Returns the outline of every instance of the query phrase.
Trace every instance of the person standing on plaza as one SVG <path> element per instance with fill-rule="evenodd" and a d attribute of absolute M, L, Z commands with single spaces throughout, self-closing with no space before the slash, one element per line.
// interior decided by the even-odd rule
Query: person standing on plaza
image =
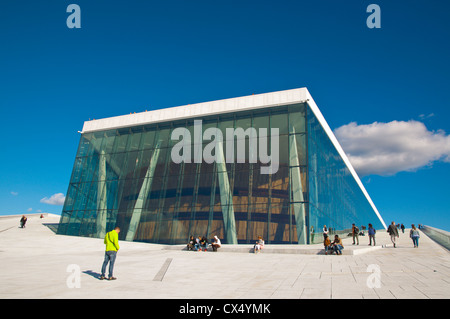
<path fill-rule="evenodd" d="M 400 227 L 402 231 L 403 234 L 405 230 L 405 227 L 403 223 L 402 223 Z"/>
<path fill-rule="evenodd" d="M 410 238 L 412 239 L 414 246 L 414 248 L 418 248 L 418 243 L 420 236 L 419 230 L 417 229 L 416 228 L 414 224 L 412 224 L 411 227 L 410 234 Z"/>
<path fill-rule="evenodd" d="M 106 279 L 105 274 L 107 266 L 109 262 L 109 275 L 108 280 L 114 280 L 118 278 L 113 277 L 113 273 L 114 265 L 119 247 L 118 239 L 118 235 L 120 232 L 120 228 L 116 227 L 115 229 L 109 232 L 105 235 L 104 244 L 106 245 L 105 256 L 101 271 L 101 275 L 100 280 Z"/>
<path fill-rule="evenodd" d="M 372 239 L 373 241 L 373 246 L 377 246 L 376 245 L 375 237 L 376 231 L 373 227 L 372 224 L 369 223 L 368 226 L 369 245 L 372 245 Z"/>
<path fill-rule="evenodd" d="M 355 245 L 355 237 L 356 239 L 357 245 L 359 245 L 359 228 L 354 224 L 352 224 L 352 231 L 353 241 L 353 245 Z"/>
<path fill-rule="evenodd" d="M 324 241 L 328 236 L 329 230 L 326 225 L 324 225 L 323 229 L 323 233 Z"/>
<path fill-rule="evenodd" d="M 395 249 L 396 245 L 396 238 L 398 238 L 399 237 L 398 230 L 396 226 L 394 221 L 392 221 L 387 230 L 387 231 L 389 234 L 394 247 Z"/>

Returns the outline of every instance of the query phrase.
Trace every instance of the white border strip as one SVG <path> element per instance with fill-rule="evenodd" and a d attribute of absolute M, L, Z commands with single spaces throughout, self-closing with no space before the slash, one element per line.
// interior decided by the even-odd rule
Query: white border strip
<path fill-rule="evenodd" d="M 167 121 L 204 116 L 262 108 L 278 106 L 294 103 L 305 102 L 308 92 L 306 88 L 295 89 L 254 95 L 213 101 L 156 110 L 96 120 L 87 121 L 85 122 L 81 133 L 114 129 Z"/>

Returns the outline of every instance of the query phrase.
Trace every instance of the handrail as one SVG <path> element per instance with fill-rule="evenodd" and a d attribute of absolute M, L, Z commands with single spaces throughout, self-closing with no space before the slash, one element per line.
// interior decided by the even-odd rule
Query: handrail
<path fill-rule="evenodd" d="M 430 226 L 424 225 L 420 227 L 420 230 L 424 232 L 426 235 L 439 244 L 444 247 L 448 250 L 450 250 L 450 232 L 432 227 Z"/>

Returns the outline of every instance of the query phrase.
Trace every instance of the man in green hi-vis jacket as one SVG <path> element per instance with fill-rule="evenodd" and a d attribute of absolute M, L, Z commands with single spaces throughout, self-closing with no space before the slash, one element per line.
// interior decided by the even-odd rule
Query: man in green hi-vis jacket
<path fill-rule="evenodd" d="M 108 280 L 114 280 L 117 278 L 113 277 L 113 270 L 115 261 L 117 254 L 118 249 L 119 251 L 118 235 L 120 232 L 120 228 L 116 227 L 115 229 L 107 233 L 105 236 L 104 242 L 106 246 L 105 255 L 104 261 L 102 267 L 100 281 L 106 278 L 105 276 L 106 268 L 109 261 L 109 275 Z"/>

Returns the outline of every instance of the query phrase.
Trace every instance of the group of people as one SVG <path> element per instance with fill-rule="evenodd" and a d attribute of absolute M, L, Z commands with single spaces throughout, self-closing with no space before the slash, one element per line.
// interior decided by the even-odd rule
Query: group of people
<path fill-rule="evenodd" d="M 195 238 L 195 237 L 191 235 L 189 241 L 187 245 L 187 249 L 189 250 L 196 251 L 207 251 L 209 245 L 212 247 L 213 251 L 217 251 L 217 249 L 221 247 L 221 243 L 220 239 L 216 236 L 214 236 L 214 238 L 211 244 L 209 244 L 207 239 L 206 236 L 201 237 L 201 236 Z"/>
<path fill-rule="evenodd" d="M 20 220 L 20 227 L 18 228 L 25 228 L 26 226 L 26 222 L 27 224 L 28 218 L 24 215 L 23 214 Z M 45 217 L 44 216 L 42 213 L 40 216 L 41 219 Z"/>
<path fill-rule="evenodd" d="M 404 232 L 404 227 L 402 223 L 400 227 L 399 225 L 396 226 L 394 221 L 392 221 L 387 230 L 390 236 L 390 238 L 394 248 L 396 247 L 397 241 L 399 237 L 399 233 L 398 229 L 402 229 L 403 234 Z M 412 224 L 409 236 L 413 242 L 414 248 L 418 248 L 420 235 L 419 230 L 414 226 L 416 225 Z"/>
<path fill-rule="evenodd" d="M 365 235 L 363 231 L 360 231 L 359 227 L 357 226 L 353 223 L 352 226 L 352 233 L 351 233 L 353 240 L 353 245 L 359 245 L 359 236 L 361 235 Z M 369 245 L 372 245 L 372 241 L 375 247 L 376 243 L 375 237 L 376 231 L 372 224 L 369 223 L 368 226 L 367 231 L 369 239 Z M 365 229 L 365 226 L 362 226 L 363 229 Z"/>
<path fill-rule="evenodd" d="M 104 240 L 104 244 L 106 245 L 105 258 L 102 267 L 100 279 L 116 280 L 113 276 L 113 269 L 117 253 L 119 249 L 118 238 L 118 234 L 121 228 L 117 227 L 115 229 L 107 233 Z M 187 250 L 198 251 L 207 251 L 209 244 L 215 252 L 221 246 L 221 241 L 216 235 L 210 245 L 206 237 L 206 236 L 194 238 L 194 236 L 190 236 L 190 239 L 187 245 Z M 338 255 L 342 255 L 342 251 L 344 247 L 342 240 L 337 233 L 334 237 L 334 241 L 332 243 L 329 237 L 329 230 L 326 225 L 324 225 L 323 232 L 325 253 L 326 255 L 335 253 Z M 404 227 L 397 227 L 393 221 L 387 229 L 394 247 L 396 247 L 397 242 L 397 238 L 399 238 L 399 233 L 398 229 L 400 228 L 404 231 Z M 418 248 L 418 241 L 420 237 L 419 230 L 412 223 L 410 233 L 410 237 L 414 243 L 414 248 Z M 376 231 L 370 223 L 368 229 L 369 241 L 369 245 L 376 245 L 375 238 Z M 353 244 L 359 245 L 359 229 L 354 223 L 352 226 Z M 264 246 L 264 239 L 259 235 L 257 240 L 254 245 L 254 252 L 259 253 Z M 21 226 L 25 228 L 26 218 L 26 217 L 21 220 Z M 106 278 L 106 268 L 109 262 L 109 276 Z"/>
<path fill-rule="evenodd" d="M 323 230 L 325 253 L 326 255 L 330 250 L 331 253 L 336 252 L 336 254 L 341 254 L 341 250 L 343 249 L 342 241 L 337 234 L 335 236 L 335 240 L 331 242 L 328 235 L 329 230 L 325 224 Z M 397 225 L 393 221 L 389 226 L 387 230 L 394 248 L 396 247 L 399 236 L 399 230 L 401 229 L 403 234 L 405 231 L 405 227 L 402 223 Z M 420 234 L 418 229 L 412 223 L 410 233 L 409 235 L 413 242 L 414 248 L 418 248 L 419 242 Z M 352 224 L 352 230 L 351 235 L 353 239 L 353 245 L 359 245 L 359 236 L 364 234 L 364 232 L 360 232 L 360 229 L 354 224 Z M 376 238 L 375 240 L 376 231 L 372 224 L 368 224 L 368 228 L 367 231 L 369 239 L 369 245 L 376 245 Z"/>
<path fill-rule="evenodd" d="M 342 251 L 344 248 L 342 241 L 342 239 L 338 236 L 340 235 L 335 235 L 334 240 L 332 243 L 328 235 L 329 234 L 324 234 L 324 241 L 325 255 L 327 255 L 330 251 L 330 254 L 333 254 L 334 251 L 337 255 L 342 255 Z"/>

